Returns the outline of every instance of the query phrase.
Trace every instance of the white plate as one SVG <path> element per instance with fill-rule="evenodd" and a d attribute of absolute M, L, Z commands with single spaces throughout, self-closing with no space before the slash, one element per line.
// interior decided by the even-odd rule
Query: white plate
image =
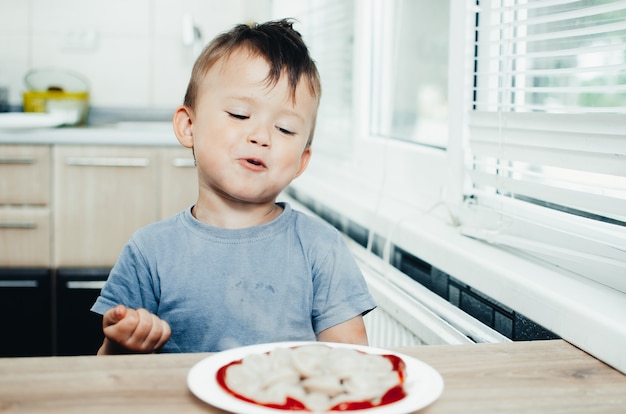
<path fill-rule="evenodd" d="M 188 386 L 192 393 L 205 402 L 221 409 L 236 413 L 257 414 L 269 414 L 284 413 L 288 410 L 274 409 L 240 400 L 227 392 L 216 382 L 216 373 L 223 366 L 251 354 L 268 352 L 278 347 L 286 348 L 311 344 L 312 342 L 282 342 L 276 343 L 254 345 L 236 348 L 214 354 L 200 361 L 192 367 L 188 374 L 187 379 Z M 372 354 L 390 354 L 398 356 L 405 362 L 406 368 L 405 389 L 406 397 L 396 402 L 382 406 L 359 410 L 344 411 L 348 413 L 379 414 L 410 413 L 425 407 L 433 402 L 441 395 L 444 385 L 441 375 L 430 366 L 414 358 L 387 350 L 363 346 L 323 342 L 326 346 L 349 348 Z M 341 413 L 341 411 L 332 411 L 332 413 Z"/>
<path fill-rule="evenodd" d="M 65 117 L 59 114 L 28 112 L 10 112 L 8 113 L 0 113 L 0 129 L 14 130 L 19 129 L 30 129 L 56 127 L 65 124 Z"/>

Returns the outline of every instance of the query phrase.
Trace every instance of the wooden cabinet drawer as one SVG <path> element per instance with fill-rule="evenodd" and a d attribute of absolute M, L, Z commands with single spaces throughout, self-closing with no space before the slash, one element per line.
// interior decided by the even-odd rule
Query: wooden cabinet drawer
<path fill-rule="evenodd" d="M 77 266 L 100 267 L 113 266 L 122 248 L 134 231 L 158 219 L 158 149 L 145 147 L 67 146 L 57 146 L 54 153 L 54 220 L 55 224 L 54 239 L 55 266 Z"/>
<path fill-rule="evenodd" d="M 50 213 L 48 208 L 0 208 L 0 267 L 51 267 L 51 250 Z"/>
<path fill-rule="evenodd" d="M 50 171 L 50 147 L 42 145 L 0 145 L 0 204 L 19 205 L 49 205 L 51 180 Z"/>
<path fill-rule="evenodd" d="M 173 148 L 161 148 L 161 155 L 160 182 L 161 189 L 160 194 L 160 218 L 165 219 L 186 208 L 197 201 L 198 193 L 198 184 L 197 173 L 191 149 L 185 148 Z"/>

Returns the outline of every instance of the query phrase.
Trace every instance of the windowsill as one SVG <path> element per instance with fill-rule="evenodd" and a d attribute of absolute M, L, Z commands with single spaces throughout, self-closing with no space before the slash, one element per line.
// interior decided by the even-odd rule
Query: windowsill
<path fill-rule="evenodd" d="M 626 300 L 620 292 L 578 276 L 545 266 L 538 262 L 463 236 L 452 223 L 444 205 L 431 198 L 430 202 L 421 201 L 421 206 L 392 198 L 375 189 L 377 185 L 359 181 L 357 168 L 347 169 L 335 160 L 325 160 L 323 156 L 316 155 L 316 161 L 306 173 L 291 184 L 296 191 L 336 211 L 343 216 L 365 227 L 419 258 L 530 318 L 575 345 L 625 373 L 626 359 L 623 352 L 626 347 L 626 324 L 622 323 L 626 311 Z M 435 176 L 445 174 L 445 161 L 439 169 L 431 170 L 425 180 L 436 181 Z M 415 178 L 422 175 L 410 174 Z M 415 188 L 421 188 L 417 182 Z"/>

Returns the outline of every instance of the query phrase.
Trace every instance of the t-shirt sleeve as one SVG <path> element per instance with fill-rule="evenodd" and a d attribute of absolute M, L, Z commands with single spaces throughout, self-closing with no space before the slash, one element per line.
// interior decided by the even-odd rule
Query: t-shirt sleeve
<path fill-rule="evenodd" d="M 109 309 L 119 304 L 135 309 L 144 308 L 153 313 L 157 312 L 158 302 L 158 282 L 152 277 L 147 263 L 136 243 L 131 240 L 123 249 L 116 263 L 110 273 L 105 284 L 91 309 L 94 313 L 103 314 Z"/>
<path fill-rule="evenodd" d="M 320 258 L 319 265 L 314 265 L 313 272 L 314 294 L 312 315 L 314 331 L 317 335 L 324 330 L 353 318 L 359 315 L 363 315 L 375 308 L 376 304 L 369 292 L 367 285 L 360 269 L 341 235 L 337 232 L 333 242 L 329 245 L 325 255 Z"/>

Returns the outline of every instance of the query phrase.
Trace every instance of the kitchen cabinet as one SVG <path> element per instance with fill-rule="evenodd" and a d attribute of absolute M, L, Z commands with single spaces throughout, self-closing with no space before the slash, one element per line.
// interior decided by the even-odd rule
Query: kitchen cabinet
<path fill-rule="evenodd" d="M 23 145 L 0 145 L 0 324 L 2 331 L 2 338 L 0 342 L 0 357 L 19 356 L 44 356 L 52 354 L 53 344 L 51 273 L 51 215 L 50 211 L 51 191 L 51 151 L 48 145 Z"/>
<path fill-rule="evenodd" d="M 0 177 L 4 177 L 0 181 L 0 204 L 9 205 L 48 206 L 50 199 L 51 176 L 50 171 L 50 147 L 46 145 L 0 145 Z"/>
<path fill-rule="evenodd" d="M 149 147 L 84 146 L 54 146 L 54 157 L 54 262 L 57 267 L 104 267 L 113 265 L 122 248 L 136 230 L 158 219 L 158 149 Z"/>
<path fill-rule="evenodd" d="M 152 222 L 169 217 L 194 203 L 197 198 L 197 176 L 191 149 L 170 146 L 155 147 L 147 146 L 61 145 L 6 145 L 0 145 L 0 267 L 88 267 L 111 266 L 134 231 Z"/>
<path fill-rule="evenodd" d="M 110 268 L 59 268 L 56 273 L 56 355 L 66 356 L 71 355 L 95 355 L 103 341 L 102 322 L 101 316 L 89 311 L 96 299 L 109 274 Z"/>
<path fill-rule="evenodd" d="M 161 148 L 161 155 L 160 182 L 160 218 L 163 219 L 169 217 L 191 205 L 197 200 L 198 190 L 198 186 L 197 173 L 192 152 L 192 150 L 187 148 Z"/>
<path fill-rule="evenodd" d="M 0 267 L 49 267 L 51 263 L 50 222 L 50 211 L 46 208 L 41 209 L 33 208 L 0 208 Z"/>
<path fill-rule="evenodd" d="M 0 267 L 49 267 L 51 263 L 51 251 L 50 240 L 51 236 L 50 209 L 51 183 L 51 154 L 50 147 L 45 145 L 0 145 Z"/>
<path fill-rule="evenodd" d="M 124 245 L 136 230 L 158 220 L 167 218 L 191 205 L 197 198 L 197 175 L 191 150 L 174 146 L 53 144 L 0 144 L 0 322 L 9 339 L 0 341 L 0 356 L 73 355 L 94 354 L 102 342 L 101 319 L 89 310 Z"/>
<path fill-rule="evenodd" d="M 0 269 L 0 326 L 2 330 L 2 336 L 0 342 L 0 357 L 31 356 L 46 356 L 52 354 L 52 310 L 51 277 L 49 269 Z"/>

